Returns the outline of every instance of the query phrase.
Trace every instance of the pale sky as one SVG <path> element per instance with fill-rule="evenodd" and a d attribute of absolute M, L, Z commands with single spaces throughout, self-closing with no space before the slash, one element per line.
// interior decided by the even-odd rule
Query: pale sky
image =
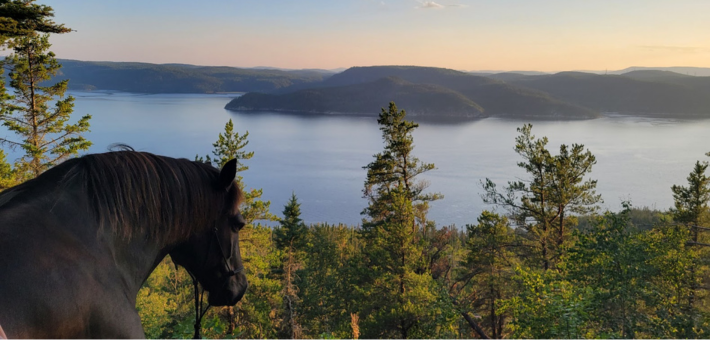
<path fill-rule="evenodd" d="M 56 20 L 77 31 L 52 37 L 53 50 L 59 58 L 104 61 L 135 61 L 155 63 L 180 63 L 242 67 L 269 66 L 287 68 L 332 68 L 377 65 L 410 65 L 443 67 L 461 70 L 531 70 L 542 71 L 622 69 L 631 66 L 687 66 L 710 67 L 710 0 L 609 0 L 447 0 L 427 1 L 405 0 L 191 0 L 37 0 L 55 8 Z"/>

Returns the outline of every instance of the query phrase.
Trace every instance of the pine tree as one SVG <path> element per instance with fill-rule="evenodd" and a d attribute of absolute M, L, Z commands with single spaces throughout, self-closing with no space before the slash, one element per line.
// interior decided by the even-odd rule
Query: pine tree
<path fill-rule="evenodd" d="M 433 311 L 426 307 L 435 301 L 434 283 L 429 272 L 429 264 L 424 255 L 426 246 L 422 231 L 431 225 L 426 218 L 428 202 L 441 198 L 441 194 L 424 194 L 428 183 L 415 180 L 416 176 L 434 169 L 434 164 L 424 163 L 413 156 L 413 131 L 419 125 L 405 119 L 405 111 L 399 111 L 394 103 L 390 103 L 388 110 L 382 109 L 378 121 L 385 145 L 383 152 L 374 155 L 375 160 L 365 167 L 368 172 L 363 196 L 369 200 L 368 206 L 362 213 L 368 217 L 363 220 L 362 237 L 366 244 L 363 250 L 368 269 L 364 279 L 371 295 L 366 299 L 377 304 L 369 307 L 368 318 L 359 320 L 364 324 L 362 331 L 364 337 L 426 337 L 426 315 Z"/>
<path fill-rule="evenodd" d="M 375 160 L 365 167 L 367 171 L 367 179 L 365 183 L 364 196 L 370 200 L 369 204 L 363 213 L 369 216 L 373 221 L 382 220 L 388 214 L 387 210 L 382 210 L 382 203 L 389 200 L 388 195 L 393 188 L 401 185 L 406 195 L 412 202 L 417 213 L 417 221 L 421 225 L 426 224 L 426 213 L 428 209 L 428 202 L 443 198 L 442 194 L 423 194 L 424 190 L 428 187 L 428 183 L 424 181 L 415 181 L 416 176 L 434 169 L 434 164 L 422 162 L 411 154 L 414 148 L 413 139 L 411 134 L 419 125 L 405 119 L 406 114 L 405 110 L 399 111 L 393 101 L 389 106 L 388 110 L 382 109 L 378 121 L 385 145 L 384 151 L 375 155 Z"/>
<path fill-rule="evenodd" d="M 9 39 L 33 35 L 37 33 L 67 33 L 72 30 L 61 24 L 56 24 L 51 19 L 54 15 L 53 10 L 50 6 L 34 4 L 32 0 L 0 0 L 0 45 L 2 45 Z"/>
<path fill-rule="evenodd" d="M 68 79 L 48 86 L 41 86 L 43 82 L 49 81 L 57 72 L 61 66 L 55 58 L 54 53 L 48 51 L 50 45 L 48 40 L 49 35 L 32 35 L 16 38 L 9 44 L 15 52 L 3 61 L 10 70 L 10 84 L 14 89 L 14 95 L 2 104 L 2 111 L 0 115 L 3 125 L 20 137 L 19 141 L 0 138 L 0 143 L 14 147 L 20 147 L 26 153 L 17 164 L 19 173 L 29 178 L 36 177 L 49 168 L 78 153 L 89 148 L 93 144 L 81 135 L 89 130 L 90 115 L 85 115 L 74 124 L 68 124 L 74 105 L 74 97 L 65 95 Z M 53 108 L 49 108 L 49 102 L 56 100 Z"/>
<path fill-rule="evenodd" d="M 53 9 L 48 6 L 35 4 L 30 0 L 2 0 L 0 3 L 0 46 L 5 47 L 9 42 L 12 43 L 13 39 L 35 35 L 39 33 L 66 33 L 71 31 L 70 29 L 61 24 L 54 23 L 50 18 L 54 16 Z M 10 164 L 6 161 L 4 151 L 0 149 L 0 192 L 4 189 L 18 184 L 21 180 L 18 176 L 18 171 L 14 170 Z M 5 82 L 5 77 L 3 77 L 4 66 L 0 70 L 0 103 L 4 103 L 12 98 L 6 93 Z"/>
<path fill-rule="evenodd" d="M 564 245 L 569 239 L 569 229 L 576 220 L 570 214 L 585 214 L 595 211 L 602 198 L 595 192 L 596 180 L 584 180 L 585 176 L 590 173 L 596 160 L 589 150 L 585 151 L 583 145 L 574 144 L 570 147 L 561 144 L 559 155 L 553 156 L 547 149 L 548 138 L 537 139 L 531 134 L 532 124 L 527 124 L 517 130 L 520 134 L 516 139 L 515 151 L 524 159 L 516 165 L 528 173 L 530 179 L 510 182 L 503 192 L 498 191 L 495 183 L 488 179 L 481 183 L 485 192 L 482 196 L 484 202 L 505 207 L 509 212 L 514 223 L 526 231 L 528 237 L 536 244 L 533 261 L 539 262 L 544 270 L 550 269 L 563 255 Z"/>

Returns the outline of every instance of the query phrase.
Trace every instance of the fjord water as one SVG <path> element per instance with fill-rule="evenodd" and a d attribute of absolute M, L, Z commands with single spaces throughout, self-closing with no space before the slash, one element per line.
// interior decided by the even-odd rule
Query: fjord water
<path fill-rule="evenodd" d="M 213 143 L 231 117 L 238 132 L 249 131 L 249 146 L 245 149 L 256 152 L 254 158 L 244 162 L 250 169 L 241 174 L 249 188 L 263 188 L 263 197 L 271 202 L 271 211 L 279 215 L 293 191 L 302 203 L 302 218 L 308 223 L 320 222 L 358 224 L 361 220 L 360 212 L 367 204 L 361 193 L 366 173 L 363 169 L 383 147 L 375 117 L 289 115 L 270 112 L 240 113 L 228 111 L 223 108 L 235 95 L 160 94 L 155 95 L 97 92 L 72 92 L 76 99 L 75 115 L 92 114 L 90 139 L 95 144 L 89 152 L 105 152 L 111 143 L 125 143 L 140 151 L 192 159 L 198 154 L 203 156 L 211 152 Z M 549 137 L 549 150 L 556 153 L 560 144 L 582 143 L 598 158 L 590 177 L 598 180 L 598 190 L 604 200 L 603 208 L 618 210 L 625 199 L 638 207 L 645 206 L 666 209 L 672 205 L 671 184 L 683 184 L 695 161 L 707 159 L 703 154 L 710 150 L 708 139 L 710 120 L 675 120 L 613 116 L 600 119 L 581 121 L 532 121 L 534 135 Z M 438 168 L 421 177 L 430 182 L 430 190 L 444 194 L 445 198 L 432 204 L 429 217 L 441 225 L 474 223 L 482 210 L 495 208 L 482 203 L 479 181 L 487 177 L 502 186 L 508 181 L 524 178 L 524 173 L 515 165 L 521 158 L 513 151 L 516 129 L 527 121 L 488 118 L 474 121 L 442 123 L 422 122 L 414 134 L 416 156 L 424 161 L 435 163 Z M 19 156 L 15 151 L 8 159 Z"/>

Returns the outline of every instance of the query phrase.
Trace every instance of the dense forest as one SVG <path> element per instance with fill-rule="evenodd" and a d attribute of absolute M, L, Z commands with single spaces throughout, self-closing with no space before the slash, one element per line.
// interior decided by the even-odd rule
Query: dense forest
<path fill-rule="evenodd" d="M 555 153 L 544 137 L 534 137 L 532 125 L 523 125 L 512 145 L 520 157 L 518 164 L 528 175 L 501 185 L 488 180 L 481 182 L 481 199 L 505 214 L 486 211 L 465 227 L 441 226 L 427 218 L 428 203 L 443 197 L 415 177 L 436 167 L 415 157 L 412 133 L 417 124 L 407 120 L 405 113 L 392 103 L 378 115 L 384 147 L 365 168 L 363 197 L 368 203 L 361 225 L 304 224 L 300 218 L 300 205 L 295 192 L 278 217 L 272 214 L 269 202 L 260 201 L 260 190 L 251 189 L 243 208 L 249 224 L 241 232 L 241 248 L 250 284 L 246 297 L 234 307 L 211 310 L 203 323 L 207 337 L 273 338 L 705 338 L 710 330 L 710 316 L 706 289 L 709 278 L 706 226 L 709 217 L 710 179 L 706 176 L 707 162 L 688 163 L 689 181 L 669 188 L 676 206 L 664 212 L 635 207 L 628 201 L 616 212 L 599 210 L 600 196 L 595 191 L 597 182 L 589 177 L 597 160 L 582 144 L 560 145 Z M 191 336 L 193 330 L 192 285 L 187 273 L 174 267 L 167 258 L 147 281 L 139 296 L 138 307 L 148 336 L 164 338 Z M 230 121 L 215 143 L 212 160 L 218 165 L 239 152 L 245 160 L 259 155 L 247 152 L 247 135 L 238 135 Z M 264 225 L 265 221 L 279 221 L 275 228 Z"/>

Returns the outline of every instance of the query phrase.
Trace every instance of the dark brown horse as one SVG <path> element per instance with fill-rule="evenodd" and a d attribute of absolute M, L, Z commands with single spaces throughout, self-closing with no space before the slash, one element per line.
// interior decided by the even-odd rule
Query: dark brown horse
<path fill-rule="evenodd" d="M 235 183 L 236 160 L 229 161 L 221 171 L 207 164 L 131 151 L 89 155 L 64 162 L 36 178 L 0 194 L 0 324 L 9 338 L 99 338 L 144 338 L 144 333 L 135 306 L 138 290 L 161 260 L 167 255 L 194 275 L 209 293 L 208 303 L 218 306 L 233 305 L 241 299 L 247 287 L 238 244 L 238 232 L 245 224 L 237 208 L 243 195 Z"/>

